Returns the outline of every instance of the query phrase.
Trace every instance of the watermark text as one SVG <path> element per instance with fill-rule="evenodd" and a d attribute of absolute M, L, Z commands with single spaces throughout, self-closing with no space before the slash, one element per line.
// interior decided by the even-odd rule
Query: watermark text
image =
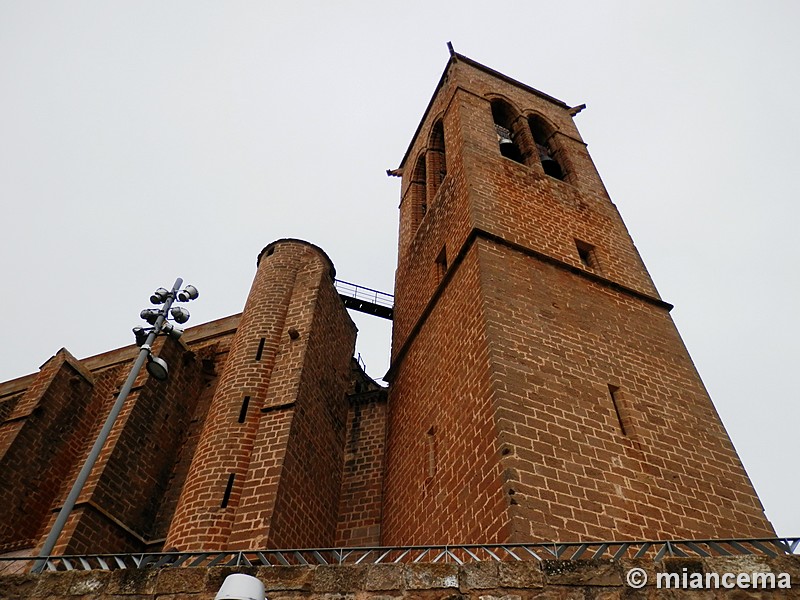
<path fill-rule="evenodd" d="M 791 589 L 791 576 L 787 573 L 760 572 L 740 573 L 693 572 L 684 567 L 680 572 L 655 572 L 655 587 L 661 589 Z M 644 569 L 636 567 L 626 572 L 626 582 L 629 587 L 639 590 L 648 584 L 648 574 Z"/>

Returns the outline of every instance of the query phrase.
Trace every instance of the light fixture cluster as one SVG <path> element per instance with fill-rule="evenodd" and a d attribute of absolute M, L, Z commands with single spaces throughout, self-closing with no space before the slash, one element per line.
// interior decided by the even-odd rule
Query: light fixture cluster
<path fill-rule="evenodd" d="M 165 381 L 168 377 L 168 365 L 163 359 L 153 356 L 151 347 L 157 335 L 166 335 L 178 340 L 183 333 L 183 329 L 174 324 L 185 324 L 191 318 L 188 310 L 179 306 L 172 306 L 174 302 L 188 302 L 196 299 L 199 295 L 197 288 L 191 284 L 182 289 L 178 289 L 183 281 L 179 279 L 171 291 L 161 287 L 155 290 L 150 297 L 151 304 L 162 305 L 158 308 L 149 308 L 141 311 L 140 316 L 151 327 L 134 327 L 133 331 L 137 345 L 147 352 L 147 372 L 159 381 Z M 170 314 L 174 322 L 170 322 Z"/>

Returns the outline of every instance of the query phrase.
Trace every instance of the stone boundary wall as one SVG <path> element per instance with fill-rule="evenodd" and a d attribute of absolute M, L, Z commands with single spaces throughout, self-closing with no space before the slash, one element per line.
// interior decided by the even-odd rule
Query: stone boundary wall
<path fill-rule="evenodd" d="M 268 599 L 274 600 L 595 600 L 669 598 L 698 599 L 800 598 L 800 557 L 743 556 L 739 557 L 698 559 L 669 559 L 656 563 L 649 560 L 512 562 L 467 564 L 363 565 L 232 568 L 173 568 L 134 570 L 52 572 L 39 575 L 21 574 L 0 576 L 0 600 L 45 598 L 54 600 L 212 600 L 227 574 L 238 572 L 247 573 L 259 578 L 265 585 Z M 687 572 L 745 573 L 758 572 L 789 573 L 794 589 L 758 590 L 658 590 L 654 584 L 656 571 L 682 573 Z M 625 585 L 625 573 L 634 566 L 646 570 L 651 583 L 639 591 Z"/>

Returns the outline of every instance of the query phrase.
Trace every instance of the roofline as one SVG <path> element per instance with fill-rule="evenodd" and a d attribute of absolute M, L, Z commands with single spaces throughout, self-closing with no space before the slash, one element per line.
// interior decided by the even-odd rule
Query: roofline
<path fill-rule="evenodd" d="M 566 109 L 571 108 L 566 103 L 558 99 L 482 64 L 462 54 L 452 51 L 444 70 L 419 123 L 417 128 L 401 161 L 398 169 L 402 169 L 420 132 L 423 124 L 427 119 L 436 97 L 443 86 L 447 74 L 451 66 L 457 62 L 461 61 L 475 68 L 531 93 L 541 98 Z"/>
<path fill-rule="evenodd" d="M 334 264 L 326 252 L 320 247 L 308 241 L 297 238 L 281 238 L 270 243 L 262 249 L 257 258 L 256 265 L 258 267 L 263 256 L 272 248 L 279 244 L 288 242 L 295 243 L 299 243 L 314 249 L 319 253 L 329 266 L 329 272 L 332 279 L 335 279 L 336 272 Z"/>

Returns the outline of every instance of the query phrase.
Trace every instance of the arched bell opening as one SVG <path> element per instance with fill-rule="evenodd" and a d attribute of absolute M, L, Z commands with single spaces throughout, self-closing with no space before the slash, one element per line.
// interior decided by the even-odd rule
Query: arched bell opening
<path fill-rule="evenodd" d="M 427 204 L 431 205 L 447 173 L 444 134 L 442 121 L 438 120 L 433 126 L 426 155 L 427 185 Z"/>
<path fill-rule="evenodd" d="M 547 175 L 560 180 L 565 180 L 565 172 L 557 158 L 557 149 L 552 145 L 553 135 L 555 131 L 552 126 L 543 119 L 537 115 L 533 115 L 528 118 L 528 122 L 543 170 Z"/>
<path fill-rule="evenodd" d="M 501 100 L 492 100 L 491 105 L 492 115 L 495 127 L 495 131 L 499 148 L 501 155 L 512 160 L 519 163 L 524 164 L 523 154 L 517 139 L 513 132 L 513 124 L 516 117 L 515 112 L 509 104 Z"/>
<path fill-rule="evenodd" d="M 426 157 L 424 152 L 418 156 L 416 161 L 411 180 L 410 187 L 412 210 L 411 216 L 412 220 L 412 231 L 416 231 L 427 211 L 427 180 Z"/>

